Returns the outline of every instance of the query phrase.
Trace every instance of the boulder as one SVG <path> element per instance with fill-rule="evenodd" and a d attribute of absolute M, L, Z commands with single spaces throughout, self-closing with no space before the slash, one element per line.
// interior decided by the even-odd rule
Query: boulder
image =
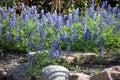
<path fill-rule="evenodd" d="M 91 76 L 81 73 L 80 73 L 73 72 L 69 74 L 68 79 L 69 80 L 89 80 Z"/>
<path fill-rule="evenodd" d="M 43 80 L 66 80 L 67 76 L 68 78 L 69 70 L 68 69 L 62 66 L 56 65 L 49 65 L 51 66 L 44 67 L 42 70 L 42 76 Z"/>
<path fill-rule="evenodd" d="M 79 64 L 88 63 L 86 62 L 90 63 L 94 61 L 95 61 L 95 60 L 97 56 L 95 53 L 71 53 L 70 55 L 66 55 L 66 54 L 61 55 L 61 59 L 62 58 L 69 63 L 74 63 Z"/>
<path fill-rule="evenodd" d="M 0 80 L 4 80 L 7 74 L 7 72 L 5 72 L 1 67 L 0 70 Z"/>
<path fill-rule="evenodd" d="M 7 76 L 7 80 L 30 80 L 30 78 L 28 74 L 27 73 L 28 64 L 27 63 L 23 63 L 21 64 L 15 68 L 10 71 Z"/>
<path fill-rule="evenodd" d="M 115 67 L 108 68 L 104 70 L 99 74 L 94 76 L 92 76 L 90 80 L 120 80 L 120 66 L 113 66 Z"/>

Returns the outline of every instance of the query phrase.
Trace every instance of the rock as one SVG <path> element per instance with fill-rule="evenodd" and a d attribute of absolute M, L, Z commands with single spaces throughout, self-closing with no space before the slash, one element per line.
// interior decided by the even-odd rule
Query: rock
<path fill-rule="evenodd" d="M 22 64 L 13 69 L 9 72 L 7 76 L 7 80 L 30 80 L 30 78 L 27 73 L 28 64 L 26 63 L 22 63 Z"/>
<path fill-rule="evenodd" d="M 43 80 L 66 80 L 66 79 L 68 76 L 69 70 L 66 68 L 62 66 L 56 65 L 52 65 L 48 66 L 42 69 L 42 74 Z"/>
<path fill-rule="evenodd" d="M 81 64 L 89 62 L 89 63 L 95 61 L 95 60 L 97 56 L 95 53 L 73 53 L 69 55 L 68 56 L 64 54 L 64 55 L 61 56 L 61 58 L 62 58 L 69 63 L 72 63 Z"/>
<path fill-rule="evenodd" d="M 104 70 L 99 74 L 92 77 L 91 78 L 90 80 L 120 80 L 120 66 L 113 66 L 115 67 L 108 68 Z"/>
<path fill-rule="evenodd" d="M 1 67 L 0 70 L 0 80 L 4 80 L 7 74 L 7 72 L 5 72 Z"/>
<path fill-rule="evenodd" d="M 68 80 L 89 80 L 91 76 L 81 73 L 77 73 L 73 72 L 74 73 L 70 73 L 68 77 Z"/>

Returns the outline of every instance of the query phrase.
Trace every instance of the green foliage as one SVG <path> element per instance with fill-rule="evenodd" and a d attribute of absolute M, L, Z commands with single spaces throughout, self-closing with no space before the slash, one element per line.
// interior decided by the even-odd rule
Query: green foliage
<path fill-rule="evenodd" d="M 60 58 L 55 57 L 49 58 L 49 53 L 45 51 L 41 51 L 43 52 L 39 52 L 33 56 L 32 65 L 31 64 L 28 70 L 28 73 L 32 76 L 36 76 L 36 77 L 41 75 L 41 71 L 43 67 L 45 67 L 49 65 L 59 65 L 64 66 L 69 69 L 71 66 L 69 63 L 64 60 Z"/>

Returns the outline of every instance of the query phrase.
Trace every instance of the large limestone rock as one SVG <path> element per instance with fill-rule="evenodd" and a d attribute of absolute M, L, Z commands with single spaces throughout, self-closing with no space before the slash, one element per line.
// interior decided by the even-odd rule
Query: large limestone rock
<path fill-rule="evenodd" d="M 42 69 L 42 74 L 43 80 L 66 80 L 67 76 L 68 78 L 69 70 L 68 69 L 62 66 L 56 65 L 52 65 L 48 66 Z"/>
<path fill-rule="evenodd" d="M 95 53 L 72 53 L 69 55 L 67 55 L 63 53 L 61 56 L 61 58 L 62 58 L 69 63 L 72 63 L 81 64 L 89 62 L 90 63 L 94 61 L 95 61 L 95 60 L 97 56 Z"/>
<path fill-rule="evenodd" d="M 89 80 L 91 76 L 81 73 L 77 73 L 73 72 L 69 74 L 68 79 L 69 80 Z"/>
<path fill-rule="evenodd" d="M 108 68 L 103 71 L 99 74 L 92 77 L 91 78 L 90 80 L 120 80 L 120 66 L 113 66 L 115 67 Z"/>
<path fill-rule="evenodd" d="M 20 65 L 10 71 L 7 76 L 7 80 L 30 80 L 30 78 L 27 73 L 28 64 L 26 63 L 24 63 Z"/>
<path fill-rule="evenodd" d="M 1 67 L 0 70 L 0 80 L 4 80 L 7 74 L 7 72 L 5 72 Z"/>

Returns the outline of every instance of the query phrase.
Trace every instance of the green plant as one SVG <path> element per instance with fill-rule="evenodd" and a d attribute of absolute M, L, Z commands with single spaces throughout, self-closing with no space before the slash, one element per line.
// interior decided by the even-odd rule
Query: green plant
<path fill-rule="evenodd" d="M 97 75 L 100 73 L 100 70 L 98 69 L 94 69 L 93 72 L 96 76 Z"/>
<path fill-rule="evenodd" d="M 40 52 L 38 53 L 33 56 L 33 60 L 32 63 L 28 69 L 28 73 L 32 76 L 39 77 L 41 75 L 41 71 L 43 67 L 45 67 L 49 65 L 59 65 L 67 67 L 69 69 L 71 67 L 69 63 L 64 60 L 60 58 L 54 57 L 50 58 L 49 55 L 48 51 L 47 53 L 45 52 L 40 53 L 42 52 Z"/>
<path fill-rule="evenodd" d="M 77 64 L 74 69 L 75 72 L 81 72 L 81 70 L 79 66 Z"/>

